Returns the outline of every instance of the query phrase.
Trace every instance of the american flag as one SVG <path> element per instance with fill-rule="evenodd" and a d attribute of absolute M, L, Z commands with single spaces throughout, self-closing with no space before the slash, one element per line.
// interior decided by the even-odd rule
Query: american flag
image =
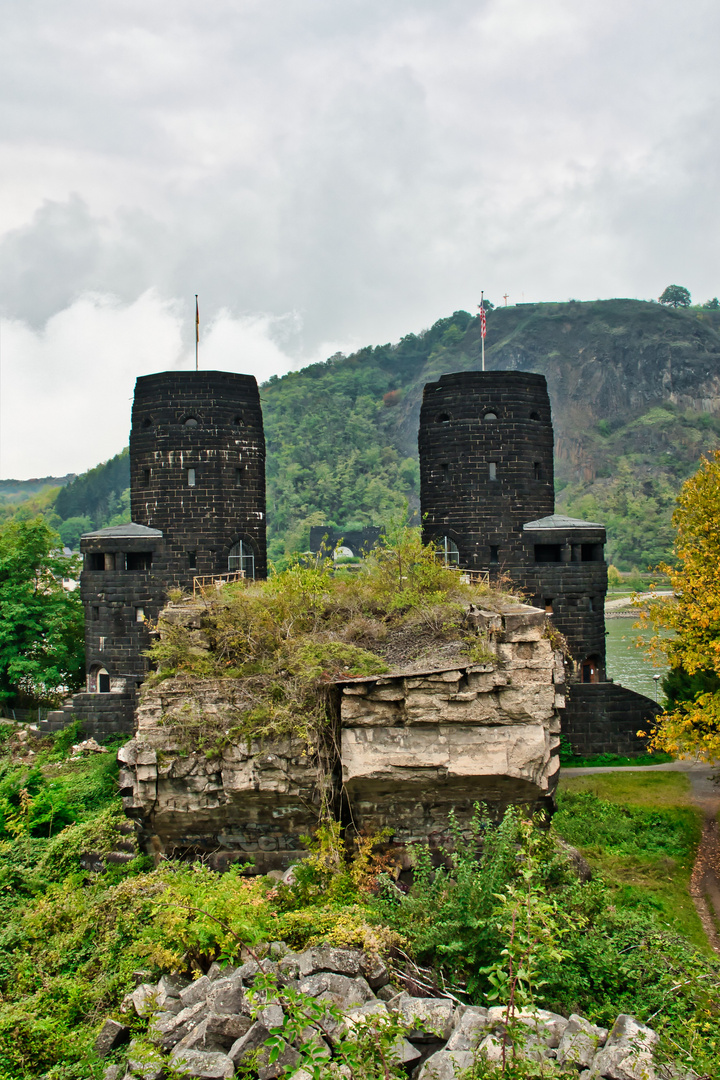
<path fill-rule="evenodd" d="M 486 315 L 484 307 L 484 303 L 479 305 L 481 332 L 482 339 L 486 337 Z"/>

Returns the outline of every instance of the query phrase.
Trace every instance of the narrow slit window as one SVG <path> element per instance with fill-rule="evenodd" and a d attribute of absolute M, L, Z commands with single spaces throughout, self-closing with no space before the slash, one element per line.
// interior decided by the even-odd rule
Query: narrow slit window
<path fill-rule="evenodd" d="M 488 474 L 489 480 L 493 481 L 497 480 L 497 462 L 493 461 L 488 462 Z"/>
<path fill-rule="evenodd" d="M 497 545 L 490 545 L 490 564 L 497 564 L 499 561 L 499 549 Z"/>
<path fill-rule="evenodd" d="M 92 621 L 99 621 L 100 615 L 100 611 L 99 606 L 92 606 Z"/>
<path fill-rule="evenodd" d="M 139 606 L 135 608 L 135 619 L 136 623 L 145 623 L 145 614 L 144 607 Z"/>
<path fill-rule="evenodd" d="M 553 598 L 544 597 L 544 606 L 546 614 L 553 614 Z"/>
<path fill-rule="evenodd" d="M 245 470 L 246 469 L 242 466 L 235 468 L 235 487 L 242 487 L 243 485 Z"/>
<path fill-rule="evenodd" d="M 144 468 L 142 474 L 142 485 L 145 489 L 150 486 L 151 472 L 149 468 Z"/>
<path fill-rule="evenodd" d="M 441 482 L 446 483 L 449 481 L 449 463 L 441 463 L 440 470 L 441 468 L 440 476 Z"/>
<path fill-rule="evenodd" d="M 187 484 L 190 488 L 196 486 L 196 470 L 193 468 L 187 468 Z"/>
<path fill-rule="evenodd" d="M 533 462 L 533 474 L 535 480 L 542 480 L 542 468 L 540 462 Z"/>
<path fill-rule="evenodd" d="M 188 551 L 188 565 L 189 569 L 197 569 L 197 555 L 196 551 Z"/>

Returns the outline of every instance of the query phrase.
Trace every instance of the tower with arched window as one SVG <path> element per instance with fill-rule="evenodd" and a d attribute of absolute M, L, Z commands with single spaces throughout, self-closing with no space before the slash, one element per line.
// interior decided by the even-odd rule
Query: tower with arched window
<path fill-rule="evenodd" d="M 137 378 L 130 441 L 131 485 L 131 509 L 133 522 L 161 530 L 164 538 L 164 576 L 168 586 L 192 587 L 193 578 L 242 570 L 249 579 L 267 576 L 265 502 L 265 445 L 261 405 L 254 376 L 217 371 L 162 372 Z"/>

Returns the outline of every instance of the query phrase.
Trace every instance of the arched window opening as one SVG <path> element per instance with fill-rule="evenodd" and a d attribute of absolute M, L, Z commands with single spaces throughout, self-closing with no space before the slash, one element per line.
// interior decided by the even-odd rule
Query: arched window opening
<path fill-rule="evenodd" d="M 492 411 L 489 411 L 484 414 L 483 419 L 485 421 L 493 421 L 499 419 L 496 413 Z"/>
<path fill-rule="evenodd" d="M 193 416 L 188 416 L 184 422 L 184 426 L 188 428 L 194 428 L 198 426 L 198 420 Z"/>
<path fill-rule="evenodd" d="M 90 669 L 88 683 L 88 691 L 91 693 L 110 693 L 110 678 L 109 674 L 105 668 L 99 665 L 95 665 Z"/>
<path fill-rule="evenodd" d="M 581 679 L 582 683 L 595 683 L 599 682 L 599 665 L 596 657 L 591 656 L 582 661 L 581 666 Z"/>
<path fill-rule="evenodd" d="M 531 411 L 529 419 L 533 421 L 537 421 L 541 420 L 539 415 L 536 411 Z"/>
<path fill-rule="evenodd" d="M 455 542 L 447 536 L 444 536 L 436 542 L 436 549 L 440 558 L 446 566 L 459 566 L 459 549 Z"/>
<path fill-rule="evenodd" d="M 149 429 L 152 425 L 153 422 L 152 417 L 149 416 L 144 418 L 142 425 L 144 429 Z"/>
<path fill-rule="evenodd" d="M 234 417 L 233 422 L 234 426 L 242 426 L 243 422 L 243 415 L 239 414 Z"/>
<path fill-rule="evenodd" d="M 234 572 L 243 571 L 246 579 L 255 579 L 255 555 L 254 550 L 248 541 L 240 540 L 230 548 L 228 555 L 228 572 Z"/>
<path fill-rule="evenodd" d="M 445 412 L 439 414 L 436 418 L 436 422 L 439 423 L 445 424 L 449 423 L 451 418 L 449 414 Z"/>

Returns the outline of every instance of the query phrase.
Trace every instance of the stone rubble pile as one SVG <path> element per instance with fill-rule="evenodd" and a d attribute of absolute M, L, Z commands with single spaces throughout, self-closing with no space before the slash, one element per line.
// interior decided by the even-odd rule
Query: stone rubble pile
<path fill-rule="evenodd" d="M 129 1042 L 125 1062 L 107 1067 L 104 1080 L 163 1080 L 169 1073 L 204 1080 L 225 1080 L 252 1067 L 258 1080 L 290 1077 L 294 1080 L 312 1080 L 312 1073 L 301 1066 L 300 1048 L 312 1043 L 314 1060 L 325 1060 L 322 1075 L 340 1080 L 349 1073 L 333 1059 L 337 1044 L 359 1025 L 385 1023 L 393 1017 L 402 1032 L 391 1045 L 395 1062 L 403 1066 L 411 1080 L 457 1080 L 479 1055 L 491 1062 L 501 1063 L 505 1038 L 507 1054 L 513 1054 L 507 1040 L 514 1040 L 516 1054 L 583 1080 L 703 1080 L 697 1074 L 654 1062 L 657 1034 L 628 1015 L 620 1014 L 609 1032 L 576 1014 L 567 1018 L 542 1009 L 516 1011 L 513 1029 L 508 1033 L 505 1006 L 488 1008 L 461 1005 L 449 998 L 415 997 L 390 985 L 390 973 L 381 958 L 355 949 L 317 947 L 293 954 L 283 942 L 275 942 L 263 960 L 250 959 L 238 968 L 213 964 L 208 973 L 195 981 L 165 974 L 156 985 L 143 982 L 123 1000 L 120 1013 L 148 1019 L 147 1040 L 130 1040 L 130 1025 L 108 1018 L 96 1039 L 96 1052 L 103 1058 Z M 282 1044 L 279 1058 L 271 1063 L 266 1040 L 286 1022 L 282 994 L 292 990 L 340 1011 L 340 1020 L 328 1010 L 323 1024 L 312 1023 Z M 261 972 L 274 976 L 278 990 L 247 995 Z"/>

